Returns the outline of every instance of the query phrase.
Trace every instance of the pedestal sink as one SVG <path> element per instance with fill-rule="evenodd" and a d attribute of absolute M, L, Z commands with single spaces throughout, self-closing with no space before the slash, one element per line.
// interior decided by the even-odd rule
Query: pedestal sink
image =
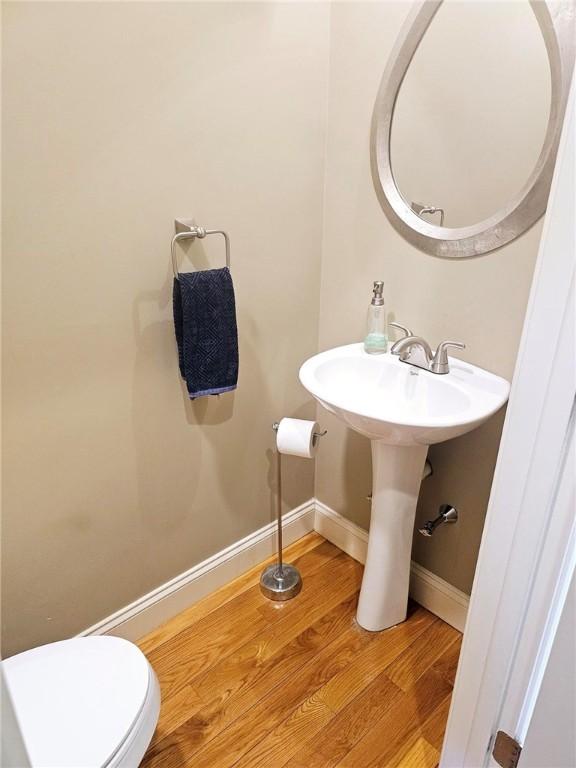
<path fill-rule="evenodd" d="M 462 435 L 476 428 L 502 407 L 508 398 L 509 382 L 477 367 L 454 358 L 449 359 L 450 373 L 435 374 L 400 361 L 398 357 L 390 354 L 370 355 L 364 352 L 362 344 L 351 344 L 318 354 L 303 363 L 299 374 L 301 383 L 328 411 L 334 414 L 348 426 L 371 440 L 373 479 L 373 492 L 367 557 L 358 606 L 357 620 L 367 630 L 378 631 L 402 622 L 406 617 L 413 529 L 419 488 L 429 445 Z"/>

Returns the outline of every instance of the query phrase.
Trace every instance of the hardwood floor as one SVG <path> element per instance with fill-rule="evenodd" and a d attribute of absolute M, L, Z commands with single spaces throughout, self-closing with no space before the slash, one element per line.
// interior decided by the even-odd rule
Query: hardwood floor
<path fill-rule="evenodd" d="M 158 674 L 162 691 L 162 706 L 157 730 L 142 764 L 143 768 L 272 768 L 375 768 L 379 767 L 434 768 L 438 762 L 460 648 L 460 633 L 415 604 L 406 622 L 382 633 L 371 633 L 359 628 L 354 619 L 363 566 L 314 533 L 296 542 L 286 552 L 287 560 L 297 563 L 304 579 L 301 595 L 285 604 L 271 603 L 260 594 L 258 584 L 261 565 L 219 590 L 142 639 L 139 644 Z"/>

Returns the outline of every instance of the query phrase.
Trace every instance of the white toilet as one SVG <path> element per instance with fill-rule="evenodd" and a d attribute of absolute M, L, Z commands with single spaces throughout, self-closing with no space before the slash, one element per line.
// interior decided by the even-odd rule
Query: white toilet
<path fill-rule="evenodd" d="M 134 644 L 116 637 L 100 636 L 71 639 L 46 645 L 16 655 L 3 661 L 2 667 L 31 764 L 35 768 L 136 768 L 142 759 L 156 727 L 160 706 L 160 690 L 155 673 L 144 655 Z"/>

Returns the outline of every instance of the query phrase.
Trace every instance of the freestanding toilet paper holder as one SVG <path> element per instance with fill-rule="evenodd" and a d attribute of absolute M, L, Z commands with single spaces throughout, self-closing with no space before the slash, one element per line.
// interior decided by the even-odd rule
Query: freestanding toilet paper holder
<path fill-rule="evenodd" d="M 277 561 L 266 567 L 260 576 L 260 591 L 269 599 L 275 601 L 286 601 L 298 595 L 302 587 L 302 579 L 299 571 L 294 565 L 283 563 L 282 514 L 281 458 L 280 452 L 276 449 L 277 481 Z M 313 433 L 314 444 L 322 437 L 327 434 L 327 430 Z M 279 428 L 279 422 L 274 422 L 272 428 L 276 433 Z"/>

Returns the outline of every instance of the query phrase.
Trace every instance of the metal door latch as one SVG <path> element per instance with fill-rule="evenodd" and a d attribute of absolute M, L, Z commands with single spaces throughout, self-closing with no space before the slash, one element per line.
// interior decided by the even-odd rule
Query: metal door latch
<path fill-rule="evenodd" d="M 506 733 L 502 731 L 498 731 L 496 735 L 494 746 L 492 754 L 497 763 L 504 768 L 517 768 L 522 749 L 521 745 L 514 739 Z"/>

